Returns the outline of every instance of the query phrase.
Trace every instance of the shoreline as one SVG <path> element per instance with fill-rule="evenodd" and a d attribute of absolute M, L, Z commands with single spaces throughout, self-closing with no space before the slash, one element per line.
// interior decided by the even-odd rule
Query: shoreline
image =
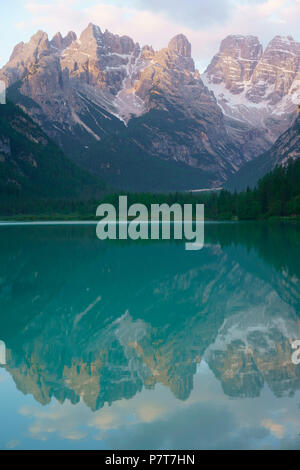
<path fill-rule="evenodd" d="M 31 224 L 33 223 L 42 225 L 50 224 L 50 223 L 59 225 L 76 224 L 84 224 L 89 225 L 96 224 L 102 220 L 94 216 L 89 217 L 85 216 L 75 215 L 65 216 L 57 214 L 52 216 L 36 215 L 27 215 L 29 216 L 22 215 L 16 216 L 0 217 L 0 225 L 11 225 L 21 223 L 26 224 Z M 289 216 L 271 216 L 273 217 L 262 219 L 239 219 L 235 217 L 223 219 L 216 219 L 206 218 L 205 222 L 224 222 L 228 223 L 247 222 L 300 222 L 300 216 L 291 217 Z M 128 217 L 128 222 L 134 221 L 136 219 Z M 118 218 L 115 222 L 119 222 Z M 148 223 L 152 221 L 144 221 Z M 192 220 L 196 222 L 196 219 Z"/>

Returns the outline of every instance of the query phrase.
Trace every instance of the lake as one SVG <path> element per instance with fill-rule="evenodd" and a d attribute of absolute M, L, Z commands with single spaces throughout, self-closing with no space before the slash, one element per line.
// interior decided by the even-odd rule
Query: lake
<path fill-rule="evenodd" d="M 292 363 L 293 341 L 300 338 L 300 224 L 228 223 L 208 223 L 205 227 L 205 248 L 197 252 L 186 252 L 184 242 L 174 241 L 137 242 L 101 241 L 96 238 L 96 225 L 1 225 L 0 231 L 0 449 L 300 449 L 300 366 Z"/>

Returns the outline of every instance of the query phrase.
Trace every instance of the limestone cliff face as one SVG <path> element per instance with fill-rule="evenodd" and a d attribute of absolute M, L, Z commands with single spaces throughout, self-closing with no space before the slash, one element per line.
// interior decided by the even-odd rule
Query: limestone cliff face
<path fill-rule="evenodd" d="M 8 63 L 1 71 L 1 79 L 5 81 L 7 86 L 23 78 L 41 58 L 51 54 L 51 49 L 47 34 L 42 31 L 38 31 L 30 40 L 26 45 L 22 42 L 15 47 Z"/>
<path fill-rule="evenodd" d="M 255 103 L 259 103 L 266 100 L 271 105 L 278 105 L 281 99 L 289 93 L 300 67 L 300 43 L 295 42 L 292 37 L 284 37 L 276 36 L 268 45 L 261 59 L 255 69 L 251 81 L 251 87 L 247 94 L 248 99 Z"/>
<path fill-rule="evenodd" d="M 219 52 L 213 59 L 206 72 L 208 76 L 213 84 L 224 84 L 226 89 L 235 94 L 239 94 L 243 92 L 245 88 L 245 83 L 250 80 L 257 65 L 263 54 L 263 48 L 257 37 L 251 36 L 229 36 L 222 41 Z"/>
<path fill-rule="evenodd" d="M 121 37 L 114 35 L 107 31 L 102 33 L 99 27 L 91 24 L 81 34 L 79 41 L 73 41 L 69 48 L 64 51 L 60 57 L 61 69 L 67 72 L 69 79 L 77 79 L 82 82 L 100 89 L 104 89 L 110 92 L 114 95 L 121 89 L 123 81 L 127 75 L 127 68 L 135 62 L 140 51 L 139 45 L 134 43 L 132 39 L 126 36 Z"/>
<path fill-rule="evenodd" d="M 1 70 L 0 75 L 12 88 L 12 98 L 36 119 L 48 134 L 57 141 L 72 158 L 99 173 L 103 167 L 110 169 L 105 176 L 113 183 L 127 187 L 123 175 L 127 173 L 128 161 L 118 163 L 114 153 L 124 154 L 123 138 L 129 147 L 127 154 L 137 155 L 136 169 L 143 174 L 139 154 L 153 160 L 153 156 L 172 163 L 184 165 L 180 189 L 189 188 L 189 184 L 200 186 L 219 186 L 244 163 L 244 159 L 240 151 L 231 141 L 228 136 L 222 112 L 213 95 L 202 82 L 191 55 L 191 44 L 182 33 L 174 37 L 166 48 L 156 52 L 149 46 L 142 47 L 127 36 L 120 37 L 91 24 L 82 33 L 78 40 L 72 31 L 64 38 L 58 32 L 50 42 L 47 35 L 41 32 L 31 38 L 30 42 L 17 47 L 8 64 Z M 198 169 L 194 176 L 185 182 L 189 167 Z M 128 132 L 125 126 L 134 125 L 135 131 Z M 110 149 L 105 141 L 110 136 Z M 181 167 L 176 170 L 179 179 Z M 100 156 L 95 160 L 95 151 Z M 107 158 L 107 150 L 111 153 Z"/>
<path fill-rule="evenodd" d="M 283 133 L 292 125 L 300 99 L 299 73 L 300 69 L 300 45 L 290 37 L 277 36 L 270 42 L 264 52 L 257 37 L 247 36 L 229 36 L 222 42 L 219 53 L 215 56 L 203 76 L 204 83 L 213 91 L 226 117 L 227 128 L 234 141 L 242 145 L 243 152 L 249 160 L 269 149 L 279 136 Z"/>

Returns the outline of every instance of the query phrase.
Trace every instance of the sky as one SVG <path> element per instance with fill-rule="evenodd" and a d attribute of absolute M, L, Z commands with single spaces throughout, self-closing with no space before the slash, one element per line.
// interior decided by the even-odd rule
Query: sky
<path fill-rule="evenodd" d="M 26 42 L 38 30 L 43 29 L 51 37 L 59 30 L 63 35 L 72 30 L 79 34 L 91 22 L 100 26 L 103 31 L 107 29 L 116 34 L 126 34 L 142 45 L 148 44 L 157 49 L 165 47 L 173 36 L 179 33 L 185 34 L 192 44 L 192 54 L 200 71 L 203 71 L 219 48 L 220 43 L 228 34 L 257 35 L 265 47 L 275 35 L 292 36 L 300 42 L 299 20 L 300 16 L 300 0 L 156 0 L 17 0 L 7 2 L 1 1 L 1 22 L 0 67 L 7 62 L 15 45 L 22 41 Z"/>

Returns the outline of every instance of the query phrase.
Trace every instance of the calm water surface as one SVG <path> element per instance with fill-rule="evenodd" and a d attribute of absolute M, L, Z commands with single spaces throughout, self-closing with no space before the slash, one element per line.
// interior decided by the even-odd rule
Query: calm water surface
<path fill-rule="evenodd" d="M 198 252 L 185 252 L 184 243 L 166 242 L 101 242 L 96 238 L 94 226 L 0 226 L 0 364 L 0 449 L 237 449 L 300 448 L 300 366 L 293 365 L 291 343 L 300 337 L 300 225 L 245 224 L 207 224 L 205 249 Z"/>

